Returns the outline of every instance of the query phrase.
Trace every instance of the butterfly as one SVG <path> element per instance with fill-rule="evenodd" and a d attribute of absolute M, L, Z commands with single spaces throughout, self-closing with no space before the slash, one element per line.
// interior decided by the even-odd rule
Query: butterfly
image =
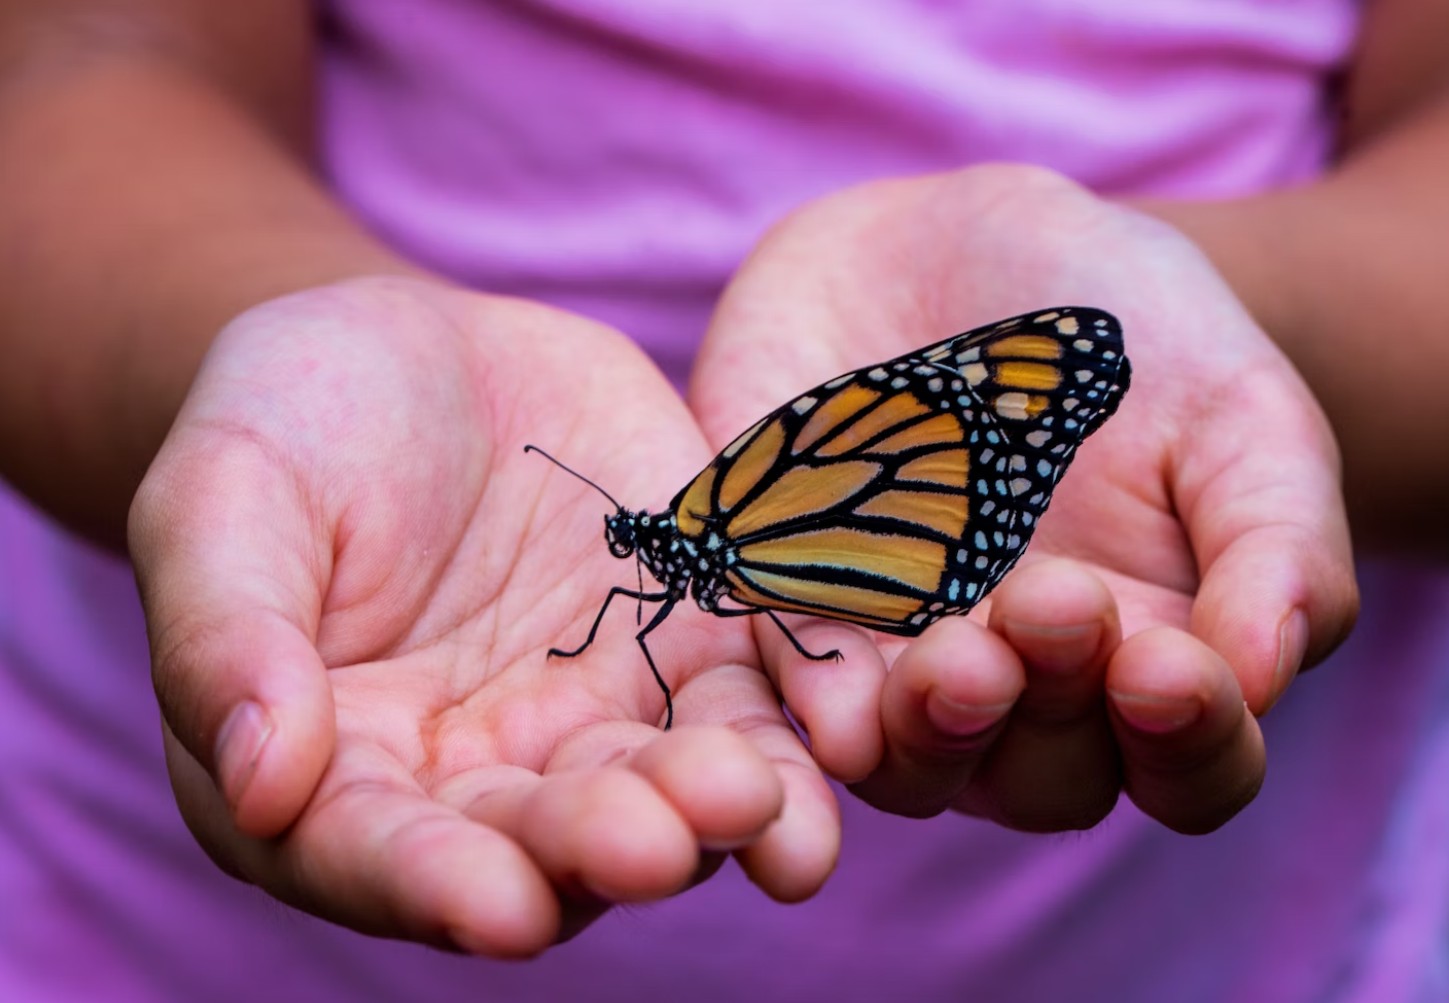
<path fill-rule="evenodd" d="M 605 520 L 605 541 L 615 558 L 637 558 L 640 588 L 612 587 L 583 643 L 573 650 L 551 649 L 550 657 L 576 657 L 592 644 L 611 601 L 620 596 L 660 606 L 635 637 L 666 700 L 666 731 L 673 722 L 672 697 L 645 640 L 690 594 L 702 610 L 718 616 L 767 615 L 801 654 L 814 659 L 839 658 L 839 652 L 811 654 L 776 614 L 803 613 L 852 623 L 888 633 L 913 637 L 944 616 L 966 613 L 992 590 L 1020 558 L 1078 446 L 1115 411 L 1131 380 L 1120 325 L 1111 314 L 1089 307 L 1061 307 L 1025 314 L 972 330 L 891 360 L 845 373 L 786 402 L 733 440 L 658 513 L 626 509 L 601 487 L 534 446 L 526 446 L 600 491 L 616 508 Z M 662 586 L 645 592 L 643 568 Z"/>

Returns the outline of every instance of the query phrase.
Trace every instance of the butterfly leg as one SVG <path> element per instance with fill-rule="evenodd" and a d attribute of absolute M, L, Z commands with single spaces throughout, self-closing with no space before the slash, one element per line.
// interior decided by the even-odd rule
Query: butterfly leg
<path fill-rule="evenodd" d="M 839 661 L 842 657 L 841 652 L 837 649 L 820 654 L 816 654 L 806 650 L 793 634 L 773 611 L 767 609 L 763 611 L 770 617 L 790 642 L 797 652 L 809 659 L 818 661 L 831 660 Z"/>
<path fill-rule="evenodd" d="M 548 650 L 548 657 L 572 658 L 585 651 L 594 641 L 597 632 L 611 601 L 617 596 L 622 595 L 643 602 L 667 602 L 666 609 L 672 607 L 673 603 L 668 602 L 671 598 L 669 592 L 648 593 L 641 591 L 629 590 L 622 587 L 615 587 L 610 590 L 599 611 L 583 644 L 571 651 L 555 648 Z"/>
<path fill-rule="evenodd" d="M 644 638 L 665 620 L 678 600 L 665 594 L 664 602 L 646 626 L 635 636 L 656 682 L 664 695 L 666 703 L 666 719 L 663 730 L 667 731 L 672 727 L 673 711 L 671 691 L 655 664 Z"/>
<path fill-rule="evenodd" d="M 770 617 L 789 641 L 796 651 L 808 659 L 821 661 L 828 660 L 840 660 L 843 654 L 837 649 L 821 654 L 816 654 L 806 650 L 793 634 L 772 610 L 764 609 L 734 609 L 716 606 L 709 611 L 715 615 L 723 617 L 746 616 L 765 614 Z"/>

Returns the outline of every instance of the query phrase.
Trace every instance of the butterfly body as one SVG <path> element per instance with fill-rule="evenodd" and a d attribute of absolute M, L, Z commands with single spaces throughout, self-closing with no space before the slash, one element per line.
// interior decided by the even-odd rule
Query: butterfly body
<path fill-rule="evenodd" d="M 1020 558 L 1078 446 L 1114 412 L 1131 379 L 1119 325 L 1110 314 L 1090 308 L 1064 307 L 1015 317 L 834 378 L 782 405 L 739 436 L 677 494 L 665 513 L 619 509 L 605 520 L 611 554 L 636 558 L 664 588 L 660 593 L 613 591 L 664 605 L 638 637 L 648 658 L 643 639 L 688 594 L 707 612 L 724 616 L 766 613 L 784 628 L 775 613 L 802 613 L 850 622 L 888 633 L 915 636 L 941 617 L 966 613 L 988 593 Z"/>

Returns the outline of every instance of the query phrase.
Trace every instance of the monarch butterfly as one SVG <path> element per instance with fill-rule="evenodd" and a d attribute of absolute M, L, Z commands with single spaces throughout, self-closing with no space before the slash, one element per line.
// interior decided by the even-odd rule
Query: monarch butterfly
<path fill-rule="evenodd" d="M 607 546 L 618 559 L 633 556 L 663 587 L 657 591 L 635 590 L 615 586 L 606 597 L 583 644 L 572 650 L 550 649 L 550 657 L 576 657 L 591 645 L 612 599 L 621 596 L 661 606 L 635 637 L 666 700 L 666 731 L 674 717 L 671 696 L 645 641 L 689 593 L 704 611 L 721 616 L 768 615 L 802 655 L 817 659 L 839 658 L 839 652 L 812 655 L 790 633 L 776 611 L 817 615 L 912 637 L 943 616 L 968 612 L 1017 562 L 1078 446 L 1115 411 L 1131 380 L 1119 322 L 1106 311 L 1061 306 L 977 328 L 889 361 L 843 374 L 787 402 L 738 436 L 658 514 L 626 509 L 603 489 L 534 446 L 526 446 L 603 493 L 617 510 L 605 518 Z"/>

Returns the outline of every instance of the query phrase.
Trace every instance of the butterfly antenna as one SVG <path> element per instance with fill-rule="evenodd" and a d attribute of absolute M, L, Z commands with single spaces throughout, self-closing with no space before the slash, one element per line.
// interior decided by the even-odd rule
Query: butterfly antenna
<path fill-rule="evenodd" d="M 543 450 L 533 445 L 524 445 L 524 452 L 537 452 L 560 468 L 592 487 L 609 500 L 618 510 L 623 511 L 623 506 L 606 491 L 596 483 L 561 462 Z"/>

